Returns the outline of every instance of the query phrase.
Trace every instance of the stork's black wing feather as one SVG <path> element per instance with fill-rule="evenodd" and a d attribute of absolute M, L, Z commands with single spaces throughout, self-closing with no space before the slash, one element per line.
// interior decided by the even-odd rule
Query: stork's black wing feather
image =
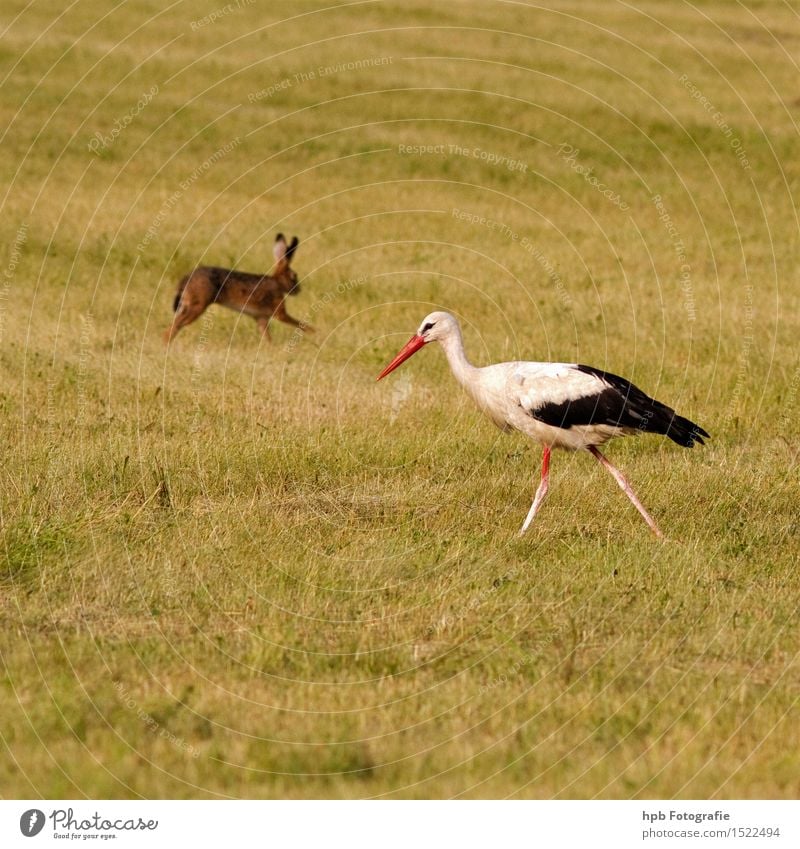
<path fill-rule="evenodd" d="M 599 378 L 601 385 L 598 392 L 558 403 L 546 403 L 528 411 L 532 417 L 549 425 L 566 429 L 579 425 L 604 425 L 665 435 L 683 447 L 691 447 L 697 442 L 701 444 L 709 435 L 702 427 L 677 414 L 669 407 L 647 395 L 625 378 L 585 365 L 576 365 L 575 369 Z"/>

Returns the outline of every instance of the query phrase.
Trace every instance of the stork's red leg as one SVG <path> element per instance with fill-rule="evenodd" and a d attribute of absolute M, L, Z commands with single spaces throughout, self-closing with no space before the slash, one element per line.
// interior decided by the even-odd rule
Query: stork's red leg
<path fill-rule="evenodd" d="M 547 493 L 549 486 L 549 471 L 551 448 L 549 445 L 544 445 L 543 450 L 541 475 L 541 479 L 534 498 L 532 505 L 520 531 L 520 536 L 524 534 L 533 520 L 537 512 Z"/>
<path fill-rule="evenodd" d="M 657 538 L 663 538 L 663 535 L 653 519 L 641 503 L 623 475 L 595 446 L 588 446 L 588 449 L 597 459 L 614 477 L 620 487 L 625 493 L 645 520 Z"/>

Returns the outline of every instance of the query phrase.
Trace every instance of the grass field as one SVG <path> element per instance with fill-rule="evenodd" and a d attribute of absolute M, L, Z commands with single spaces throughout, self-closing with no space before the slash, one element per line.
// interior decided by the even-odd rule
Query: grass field
<path fill-rule="evenodd" d="M 798 277 L 798 5 L 779 2 L 729 2 L 379 3 L 73 3 L 6 1 L 0 14 L 2 100 L 0 338 L 2 428 L 0 606 L 0 796 L 11 797 L 244 797 L 785 798 L 800 794 L 798 464 L 800 288 Z M 630 378 L 712 432 L 708 446 L 688 451 L 652 436 L 608 446 L 667 535 L 658 543 L 612 481 L 588 456 L 556 454 L 550 497 L 526 538 L 516 537 L 538 478 L 539 448 L 495 430 L 462 395 L 435 345 L 379 384 L 374 377 L 434 307 L 458 314 L 475 363 L 520 359 L 587 362 Z M 266 272 L 277 231 L 301 236 L 295 264 L 304 284 L 288 311 L 318 327 L 305 339 L 279 324 L 266 344 L 251 319 L 215 307 L 163 349 L 176 280 L 198 261 Z"/>

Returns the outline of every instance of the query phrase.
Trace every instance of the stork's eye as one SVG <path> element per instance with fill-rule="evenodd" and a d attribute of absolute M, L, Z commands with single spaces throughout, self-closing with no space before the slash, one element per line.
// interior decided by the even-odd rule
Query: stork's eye
<path fill-rule="evenodd" d="M 432 329 L 435 323 L 433 322 L 427 322 L 422 328 L 421 333 L 423 334 L 427 332 L 428 330 Z"/>

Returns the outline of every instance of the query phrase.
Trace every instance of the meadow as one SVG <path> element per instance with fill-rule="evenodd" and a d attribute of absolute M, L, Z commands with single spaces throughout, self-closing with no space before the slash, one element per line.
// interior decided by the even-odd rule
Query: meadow
<path fill-rule="evenodd" d="M 6 0 L 0 13 L 1 212 L 0 221 L 0 534 L 0 795 L 4 798 L 796 798 L 800 793 L 798 436 L 800 385 L 798 243 L 798 4 L 775 1 L 459 3 L 128 3 Z M 468 353 L 476 365 L 515 359 L 583 362 L 621 374 L 709 430 L 712 440 L 690 451 L 651 435 L 607 447 L 668 537 L 660 543 L 591 456 L 554 454 L 550 496 L 526 537 L 516 536 L 538 480 L 539 447 L 494 429 L 452 380 L 442 352 L 432 345 L 379 384 L 376 376 L 432 309 L 448 309 L 461 319 Z M 214 307 L 164 349 L 176 280 L 199 262 L 267 272 L 278 231 L 301 237 L 294 265 L 303 281 L 288 310 L 318 329 L 307 337 L 274 323 L 270 345 L 248 317 Z"/>

